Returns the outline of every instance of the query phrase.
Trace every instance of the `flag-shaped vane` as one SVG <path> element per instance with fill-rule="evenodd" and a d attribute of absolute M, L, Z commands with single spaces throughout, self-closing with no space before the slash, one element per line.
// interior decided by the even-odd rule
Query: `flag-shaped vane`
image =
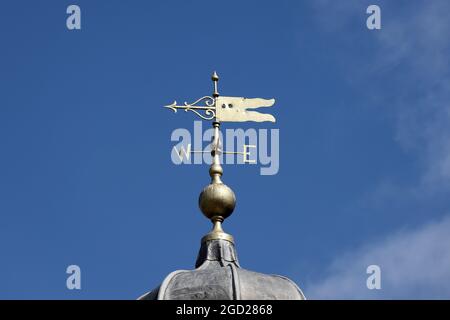
<path fill-rule="evenodd" d="M 237 97 L 224 97 L 216 97 L 216 121 L 221 122 L 245 122 L 247 121 L 262 122 L 266 121 L 275 122 L 275 117 L 270 114 L 261 113 L 253 110 L 258 108 L 267 107 L 272 107 L 276 99 L 249 98 Z"/>
<path fill-rule="evenodd" d="M 244 122 L 248 121 L 261 122 L 269 121 L 274 122 L 276 121 L 274 115 L 254 111 L 254 109 L 272 107 L 276 99 L 249 98 L 220 96 L 217 90 L 218 75 L 214 72 L 212 79 L 214 83 L 214 91 L 212 96 L 205 96 L 190 104 L 186 102 L 182 105 L 177 105 L 176 101 L 170 105 L 164 106 L 176 112 L 180 109 L 193 112 L 203 119 L 208 120 L 213 120 L 216 122 Z M 205 105 L 198 105 L 203 102 Z"/>

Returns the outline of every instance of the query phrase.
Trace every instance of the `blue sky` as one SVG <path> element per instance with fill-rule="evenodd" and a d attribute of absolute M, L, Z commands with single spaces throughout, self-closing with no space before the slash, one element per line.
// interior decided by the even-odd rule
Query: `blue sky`
<path fill-rule="evenodd" d="M 201 237 L 211 228 L 197 207 L 198 194 L 209 181 L 206 165 L 174 165 L 170 159 L 172 129 L 193 128 L 194 116 L 182 113 L 175 115 L 161 107 L 173 101 L 191 101 L 211 92 L 210 72 L 217 70 L 221 78 L 220 91 L 223 95 L 275 98 L 276 124 L 225 124 L 224 128 L 280 128 L 280 170 L 276 176 L 260 176 L 258 166 L 224 165 L 224 181 L 235 191 L 238 202 L 234 215 L 225 222 L 224 229 L 234 235 L 242 267 L 258 271 L 286 275 L 298 283 L 308 298 L 450 298 L 450 78 L 449 57 L 450 5 L 447 1 L 217 1 L 79 1 L 74 2 L 56 1 L 18 1 L 1 4 L 0 23 L 0 298 L 57 299 L 133 299 L 158 285 L 172 270 L 193 268 Z M 72 3 L 81 6 L 82 30 L 69 31 L 66 27 L 66 7 Z M 382 269 L 382 290 L 366 289 L 366 266 L 377 263 Z M 366 7 L 378 3 L 382 13 L 382 29 L 373 31 L 366 29 Z M 66 267 L 72 264 L 81 266 L 82 290 L 66 289 Z"/>

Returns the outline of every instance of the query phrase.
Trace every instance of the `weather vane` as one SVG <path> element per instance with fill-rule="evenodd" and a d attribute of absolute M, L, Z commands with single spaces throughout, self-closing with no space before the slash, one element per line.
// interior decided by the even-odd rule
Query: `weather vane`
<path fill-rule="evenodd" d="M 220 96 L 218 90 L 218 82 L 219 78 L 216 72 L 214 72 L 211 78 L 214 84 L 214 91 L 212 96 L 205 96 L 189 104 L 186 101 L 183 106 L 179 106 L 175 100 L 171 105 L 164 106 L 176 112 L 179 109 L 185 110 L 186 112 L 191 111 L 204 120 L 213 120 L 218 123 L 223 122 L 244 122 L 249 121 L 262 122 L 266 121 L 275 122 L 275 118 L 269 114 L 264 114 L 250 110 L 262 107 L 272 107 L 276 99 L 249 98 Z M 196 104 L 204 102 L 205 106 L 200 106 Z"/>
<path fill-rule="evenodd" d="M 221 122 L 244 122 L 248 121 L 261 122 L 269 121 L 275 122 L 274 116 L 258 112 L 252 110 L 263 107 L 272 107 L 276 99 L 249 98 L 237 97 L 220 96 L 218 90 L 218 83 L 219 77 L 215 71 L 211 78 L 214 85 L 214 90 L 211 96 L 204 96 L 192 103 L 185 102 L 184 105 L 178 105 L 175 100 L 171 105 L 163 106 L 176 112 L 180 109 L 186 112 L 191 111 L 199 117 L 205 120 L 213 120 L 212 124 L 214 129 L 214 136 L 211 145 L 211 149 L 212 163 L 209 170 L 211 178 L 211 183 L 202 190 L 199 199 L 199 206 L 205 216 L 211 220 L 214 226 L 212 231 L 203 237 L 202 241 L 218 239 L 222 239 L 234 242 L 233 237 L 222 230 L 221 223 L 233 212 L 236 203 L 236 199 L 233 191 L 221 181 L 223 171 L 220 161 L 220 154 L 224 153 L 243 154 L 242 152 L 234 152 L 222 151 L 220 148 L 220 137 L 219 130 Z M 193 153 L 200 151 L 189 151 Z"/>

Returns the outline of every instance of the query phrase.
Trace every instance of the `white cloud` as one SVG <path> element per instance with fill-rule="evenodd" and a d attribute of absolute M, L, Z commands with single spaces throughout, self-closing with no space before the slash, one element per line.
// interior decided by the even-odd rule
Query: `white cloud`
<path fill-rule="evenodd" d="M 308 299 L 376 299 L 450 299 L 450 214 L 442 220 L 429 224 L 416 230 L 402 231 L 388 237 L 384 240 L 376 243 L 367 245 L 355 252 L 336 258 L 327 272 L 327 276 L 317 282 L 306 287 L 305 294 Z M 379 265 L 381 269 L 381 290 L 368 290 L 366 284 L 366 268 L 371 264 Z"/>
<path fill-rule="evenodd" d="M 450 39 L 447 35 L 450 28 L 450 21 L 447 16 L 450 11 L 450 2 L 440 0 L 423 2 L 415 6 L 405 14 L 400 14 L 387 25 L 387 32 L 380 32 L 378 38 L 381 49 L 376 61 L 379 67 L 402 64 L 405 70 L 401 75 L 396 75 L 398 98 L 393 101 L 397 109 L 396 139 L 402 147 L 416 152 L 424 167 L 421 184 L 417 186 L 426 192 L 433 191 L 437 188 L 445 188 L 450 190 L 450 89 L 450 58 Z"/>
<path fill-rule="evenodd" d="M 428 220 L 442 215 L 434 205 L 439 198 L 445 208 L 449 208 L 450 177 L 450 45 L 448 34 L 450 27 L 450 2 L 445 0 L 414 2 L 404 8 L 393 2 L 380 1 L 383 28 L 372 35 L 377 48 L 370 57 L 364 57 L 353 70 L 348 70 L 349 80 L 358 90 L 358 82 L 351 79 L 370 79 L 373 74 L 384 77 L 385 81 L 377 88 L 371 88 L 371 94 L 383 98 L 375 100 L 375 104 L 381 101 L 380 112 L 393 113 L 395 117 L 395 142 L 409 154 L 412 160 L 418 162 L 417 178 L 408 184 L 395 181 L 395 177 L 386 177 L 361 199 L 356 200 L 355 210 L 365 207 L 375 214 L 380 211 L 404 217 L 417 213 L 415 206 L 428 215 Z M 318 282 L 307 285 L 305 292 L 307 298 L 362 298 L 419 298 L 450 298 L 450 214 L 441 220 L 419 227 L 414 230 L 400 231 L 372 244 L 364 244 L 358 249 L 335 258 L 330 268 Z M 355 25 L 343 21 L 362 19 L 364 13 L 360 9 L 363 4 L 357 1 L 348 1 L 345 6 L 331 0 L 322 0 L 317 3 L 317 12 L 321 15 L 320 22 L 329 25 L 322 28 L 327 32 L 346 33 L 351 40 L 355 33 Z M 365 269 L 372 264 L 380 265 L 382 272 L 382 290 L 367 290 Z M 339 17 L 332 17 L 338 11 Z M 370 65 L 364 66 L 369 59 Z"/>

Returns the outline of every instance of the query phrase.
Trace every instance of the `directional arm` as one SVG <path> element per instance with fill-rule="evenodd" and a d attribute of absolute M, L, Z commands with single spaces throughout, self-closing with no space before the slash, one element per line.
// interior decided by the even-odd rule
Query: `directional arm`
<path fill-rule="evenodd" d="M 172 110 L 176 113 L 178 109 L 182 109 L 186 112 L 191 111 L 201 118 L 205 120 L 213 120 L 216 115 L 215 101 L 213 97 L 209 96 L 205 96 L 201 98 L 190 104 L 186 102 L 182 105 L 177 105 L 177 102 L 175 101 L 170 105 L 164 106 L 164 107 Z M 203 106 L 195 105 L 203 101 L 205 105 Z M 200 113 L 204 111 L 204 114 Z"/>

